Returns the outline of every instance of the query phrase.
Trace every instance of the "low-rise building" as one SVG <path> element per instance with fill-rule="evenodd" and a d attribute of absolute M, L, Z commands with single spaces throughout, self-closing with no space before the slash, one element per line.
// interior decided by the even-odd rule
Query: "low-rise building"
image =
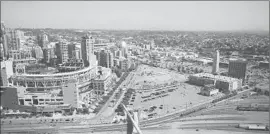
<path fill-rule="evenodd" d="M 112 76 L 112 74 L 111 69 L 107 68 L 104 68 L 100 67 L 99 69 L 99 73 L 92 81 L 92 86 L 95 94 L 102 95 L 108 92 L 109 92 L 111 84 Z"/>
<path fill-rule="evenodd" d="M 215 88 L 219 89 L 224 92 L 236 90 L 242 87 L 242 80 L 235 78 L 225 76 L 215 75 L 207 73 L 197 73 L 199 74 L 194 74 L 189 76 L 189 83 L 200 86 L 204 86 L 210 84 L 214 84 L 215 86 Z"/>
<path fill-rule="evenodd" d="M 211 96 L 216 94 L 220 91 L 214 87 L 216 86 L 212 84 L 207 84 L 209 85 L 206 85 L 202 88 L 201 89 L 200 94 L 207 96 Z"/>

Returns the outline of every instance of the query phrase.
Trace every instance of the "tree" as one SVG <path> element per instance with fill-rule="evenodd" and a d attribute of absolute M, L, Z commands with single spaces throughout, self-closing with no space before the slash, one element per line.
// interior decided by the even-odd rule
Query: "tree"
<path fill-rule="evenodd" d="M 194 73 L 199 73 L 199 71 L 197 67 L 194 69 Z"/>
<path fill-rule="evenodd" d="M 200 69 L 199 72 L 202 73 L 205 71 L 202 69 Z"/>
<path fill-rule="evenodd" d="M 119 69 L 116 69 L 115 72 L 118 78 L 120 78 L 122 73 L 123 72 Z"/>

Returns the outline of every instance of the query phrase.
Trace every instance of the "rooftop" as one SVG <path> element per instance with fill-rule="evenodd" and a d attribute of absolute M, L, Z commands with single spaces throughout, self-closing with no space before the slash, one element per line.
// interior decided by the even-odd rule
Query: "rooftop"
<path fill-rule="evenodd" d="M 224 76 L 219 75 L 215 75 L 208 73 L 197 73 L 199 74 L 195 74 L 191 76 L 199 77 L 203 77 L 213 79 L 224 81 L 230 82 L 234 81 L 238 81 L 240 80 L 235 78 Z"/>
<path fill-rule="evenodd" d="M 93 79 L 95 80 L 106 80 L 111 74 L 111 69 L 107 68 L 101 68 L 102 72 L 102 74 L 98 74 L 96 77 L 96 78 Z"/>
<path fill-rule="evenodd" d="M 247 60 L 242 58 L 230 58 L 229 61 L 232 62 L 247 62 Z"/>

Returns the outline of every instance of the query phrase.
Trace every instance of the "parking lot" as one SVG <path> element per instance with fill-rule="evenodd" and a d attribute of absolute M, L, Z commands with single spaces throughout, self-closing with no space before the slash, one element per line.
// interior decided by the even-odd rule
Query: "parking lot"
<path fill-rule="evenodd" d="M 137 92 L 130 100 L 130 104 L 128 107 L 135 109 L 140 109 L 144 111 L 149 115 L 155 116 L 163 115 L 176 110 L 187 108 L 195 104 L 206 101 L 219 96 L 223 94 L 218 94 L 214 96 L 210 97 L 199 95 L 200 89 L 201 87 L 196 86 L 185 83 L 188 76 L 165 69 L 157 68 L 144 65 L 139 67 L 140 68 L 134 77 L 135 83 L 139 83 L 138 85 L 145 83 L 149 84 L 149 88 L 145 88 L 137 86 L 135 87 Z"/>

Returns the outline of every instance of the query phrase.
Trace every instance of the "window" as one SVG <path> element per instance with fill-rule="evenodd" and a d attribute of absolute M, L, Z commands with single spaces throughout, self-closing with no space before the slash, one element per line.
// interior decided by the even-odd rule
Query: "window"
<path fill-rule="evenodd" d="M 25 99 L 25 101 L 31 101 L 31 99 Z"/>

